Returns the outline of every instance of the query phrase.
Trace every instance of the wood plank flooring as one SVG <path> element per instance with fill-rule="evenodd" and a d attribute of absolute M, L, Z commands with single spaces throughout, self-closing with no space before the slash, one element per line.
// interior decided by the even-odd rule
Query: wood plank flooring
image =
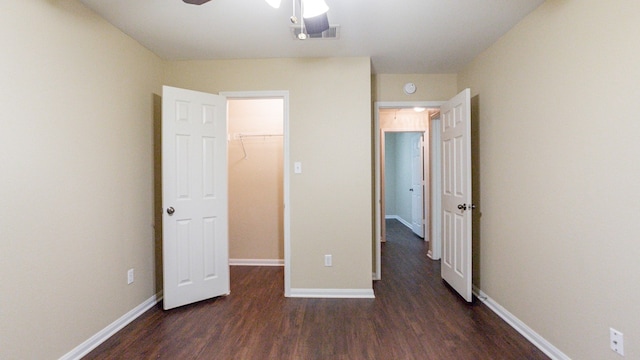
<path fill-rule="evenodd" d="M 231 267 L 231 295 L 164 312 L 159 304 L 123 329 L 89 354 L 83 359 L 386 359 L 549 359 L 480 302 L 466 303 L 440 280 L 440 263 L 426 258 L 427 245 L 396 220 L 387 221 L 387 241 L 383 246 L 382 280 L 374 283 L 376 299 L 304 299 L 283 297 L 283 269 L 278 267 Z"/>

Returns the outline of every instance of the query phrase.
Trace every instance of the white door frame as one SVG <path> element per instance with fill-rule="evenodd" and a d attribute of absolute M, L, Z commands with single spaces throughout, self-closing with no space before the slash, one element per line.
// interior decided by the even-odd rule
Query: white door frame
<path fill-rule="evenodd" d="M 381 151 L 380 124 L 379 113 L 381 109 L 389 108 L 394 109 L 419 107 L 432 108 L 439 108 L 445 101 L 412 101 L 408 102 L 374 102 L 374 159 L 375 167 L 374 171 L 375 187 L 375 214 L 374 218 L 375 224 L 375 233 L 374 237 L 375 247 L 375 270 L 373 274 L 373 280 L 381 280 L 381 249 L 382 235 L 381 231 L 382 225 L 380 216 L 382 212 L 381 205 L 381 163 Z M 431 174 L 431 176 L 440 176 L 440 171 L 436 174 Z M 433 135 L 430 134 L 429 141 L 431 144 Z M 439 224 L 434 224 L 431 226 L 442 226 Z M 430 206 L 430 204 L 425 204 L 425 206 Z M 434 241 L 439 241 L 439 239 L 435 239 Z M 425 195 L 423 198 L 427 198 Z"/>
<path fill-rule="evenodd" d="M 430 182 L 430 192 L 432 195 L 430 199 L 430 220 L 431 228 L 429 234 L 430 239 L 436 239 L 439 241 L 433 241 L 427 254 L 428 257 L 433 260 L 441 260 L 442 234 L 442 216 L 441 209 L 442 205 L 441 196 L 432 196 L 441 194 L 442 180 L 441 136 L 440 111 L 430 115 L 430 130 L 429 163 L 431 176 L 429 180 Z"/>
<path fill-rule="evenodd" d="M 418 143 L 418 147 L 419 161 L 415 161 L 413 157 L 415 154 L 412 142 L 411 175 L 411 190 L 410 190 L 412 197 L 411 218 L 412 232 L 427 241 L 429 237 L 425 229 L 428 223 L 428 214 L 429 209 L 425 206 L 428 202 L 429 195 L 426 188 L 428 180 L 429 168 L 425 163 L 429 164 L 425 152 L 425 143 L 429 144 L 426 137 L 430 131 L 420 131 L 415 134 L 421 134 Z M 419 203 L 415 197 L 417 192 L 420 200 L 421 200 L 419 216 L 414 213 L 416 203 Z M 416 185 L 415 178 L 418 172 L 420 177 L 418 189 L 416 190 L 414 185 Z M 416 230 L 416 221 L 418 217 L 419 223 L 418 230 Z M 416 164 L 418 164 L 419 171 L 416 171 Z"/>
<path fill-rule="evenodd" d="M 291 291 L 291 285 L 290 266 L 291 262 L 290 223 L 290 150 L 289 115 L 290 108 L 289 101 L 289 91 L 234 91 L 232 92 L 220 92 L 220 95 L 226 96 L 228 100 L 239 99 L 283 99 L 283 154 L 284 158 L 283 163 L 283 173 L 284 221 L 284 279 L 284 296 L 289 298 Z"/>

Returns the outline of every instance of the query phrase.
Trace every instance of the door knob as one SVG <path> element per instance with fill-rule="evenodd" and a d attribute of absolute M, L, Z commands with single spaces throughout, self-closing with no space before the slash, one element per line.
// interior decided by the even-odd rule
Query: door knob
<path fill-rule="evenodd" d="M 170 207 L 168 208 L 167 209 L 168 216 L 169 214 L 170 216 L 174 214 L 175 213 L 175 209 L 173 207 Z"/>
<path fill-rule="evenodd" d="M 457 208 L 461 210 L 466 210 L 467 208 L 466 204 L 460 204 L 456 206 L 458 207 Z"/>

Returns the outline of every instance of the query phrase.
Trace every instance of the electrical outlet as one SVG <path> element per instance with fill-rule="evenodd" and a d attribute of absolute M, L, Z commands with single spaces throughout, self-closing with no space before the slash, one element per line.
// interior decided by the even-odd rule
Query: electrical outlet
<path fill-rule="evenodd" d="M 127 273 L 127 284 L 132 284 L 134 281 L 134 269 L 132 268 L 133 269 L 129 269 Z"/>
<path fill-rule="evenodd" d="M 328 254 L 324 256 L 324 266 L 329 267 L 333 266 L 332 265 L 332 255 Z"/>
<path fill-rule="evenodd" d="M 612 350 L 620 355 L 624 356 L 624 352 L 623 333 L 620 332 L 612 328 L 610 328 L 610 345 Z"/>

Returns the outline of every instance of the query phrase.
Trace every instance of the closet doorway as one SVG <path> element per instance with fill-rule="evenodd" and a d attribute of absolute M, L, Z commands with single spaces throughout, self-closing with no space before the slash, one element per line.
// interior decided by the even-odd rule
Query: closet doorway
<path fill-rule="evenodd" d="M 288 186 L 287 165 L 288 143 L 286 135 L 288 112 L 288 94 L 258 93 L 222 93 L 227 96 L 229 189 L 229 264 L 239 266 L 285 266 L 285 296 L 289 288 L 288 263 L 288 215 L 285 210 L 288 199 Z"/>

